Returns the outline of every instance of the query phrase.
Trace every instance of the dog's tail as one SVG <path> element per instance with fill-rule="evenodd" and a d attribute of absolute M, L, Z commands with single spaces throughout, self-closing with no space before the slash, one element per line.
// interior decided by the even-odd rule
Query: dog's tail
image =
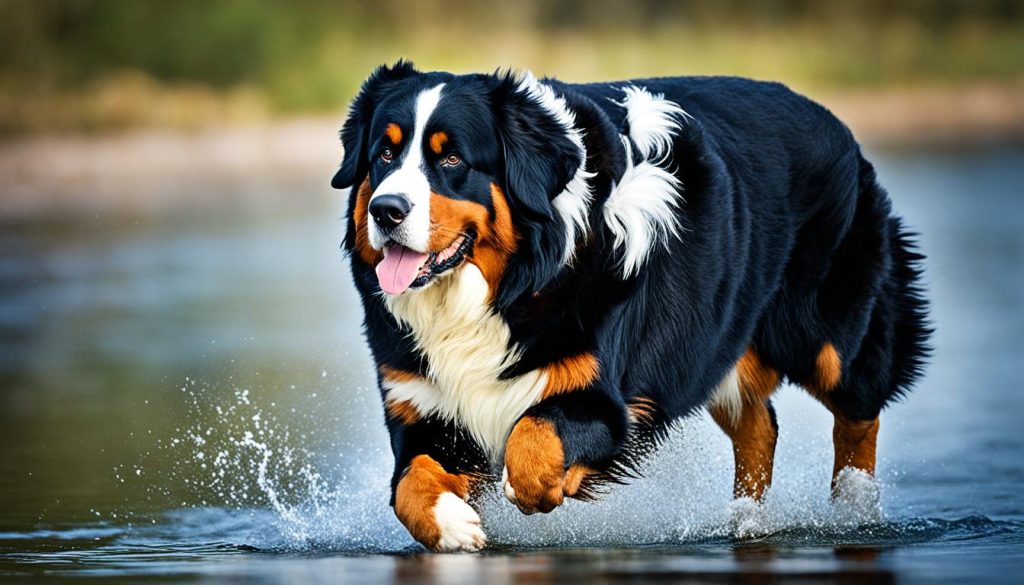
<path fill-rule="evenodd" d="M 932 349 L 929 343 L 933 328 L 928 318 L 928 304 L 921 281 L 924 255 L 919 252 L 915 235 L 906 229 L 899 218 L 893 217 L 889 219 L 890 245 L 893 267 L 890 277 L 884 286 L 884 294 L 888 295 L 894 304 L 895 318 L 893 325 L 893 376 L 897 395 L 905 394 L 922 374 L 926 360 L 931 354 Z"/>
<path fill-rule="evenodd" d="M 891 214 L 887 221 L 891 270 L 883 284 L 881 294 L 891 311 L 892 322 L 891 349 L 893 358 L 891 378 L 894 394 L 889 398 L 895 398 L 907 393 L 923 373 L 926 362 L 932 351 L 929 340 L 934 330 L 928 316 L 929 305 L 922 282 L 925 256 L 919 251 L 916 234 L 905 227 L 899 217 Z M 860 162 L 861 193 L 887 199 L 885 191 L 878 183 L 874 169 L 870 162 L 861 157 Z"/>

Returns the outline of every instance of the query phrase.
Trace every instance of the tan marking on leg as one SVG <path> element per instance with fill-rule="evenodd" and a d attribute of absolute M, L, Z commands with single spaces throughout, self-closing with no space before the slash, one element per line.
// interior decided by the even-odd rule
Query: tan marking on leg
<path fill-rule="evenodd" d="M 385 134 L 389 139 L 393 145 L 400 145 L 402 141 L 403 135 L 401 128 L 395 123 L 391 123 L 386 126 L 385 130 Z"/>
<path fill-rule="evenodd" d="M 715 421 L 731 439 L 734 453 L 734 498 L 749 497 L 760 501 L 772 480 L 774 455 L 777 439 L 777 431 L 772 424 L 767 401 L 780 384 L 781 376 L 776 370 L 766 365 L 753 347 L 749 347 L 737 362 L 736 366 L 742 403 L 742 410 L 736 419 L 720 406 L 710 406 L 709 411 Z"/>
<path fill-rule="evenodd" d="M 811 391 L 814 393 L 824 394 L 829 392 L 839 385 L 842 374 L 842 365 L 840 357 L 834 346 L 830 343 L 826 342 L 822 347 L 817 356 L 815 362 L 815 371 L 814 378 L 811 383 Z"/>
<path fill-rule="evenodd" d="M 410 400 L 395 400 L 388 398 L 385 402 L 385 411 L 388 417 L 401 422 L 406 425 L 414 424 L 421 418 L 419 411 Z M 422 380 L 423 376 L 417 373 L 399 369 L 380 364 L 379 369 L 382 380 L 387 382 L 398 383 Z"/>
<path fill-rule="evenodd" d="M 381 365 L 379 368 L 382 378 L 387 381 L 394 382 L 406 382 L 422 378 L 422 376 L 416 373 L 398 369 L 385 365 Z"/>
<path fill-rule="evenodd" d="M 546 513 L 561 505 L 564 499 L 563 489 L 565 473 L 563 445 L 552 422 L 534 417 L 524 417 L 515 426 L 506 444 L 505 461 L 509 482 L 515 492 L 516 504 L 524 513 L 529 514 L 539 511 Z"/>
<path fill-rule="evenodd" d="M 739 379 L 741 393 L 745 402 L 762 402 L 772 394 L 780 383 L 780 375 L 776 370 L 765 365 L 756 351 L 751 346 L 737 362 L 736 366 Z"/>
<path fill-rule="evenodd" d="M 879 417 L 869 420 L 853 420 L 841 413 L 829 391 L 838 383 L 841 371 L 830 366 L 839 363 L 839 358 L 831 344 L 825 344 L 817 359 L 819 372 L 823 371 L 827 372 L 835 370 L 835 376 L 817 374 L 815 381 L 807 386 L 809 393 L 827 408 L 834 416 L 833 433 L 834 457 L 832 487 L 835 491 L 837 477 L 842 470 L 848 467 L 856 468 L 873 476 L 875 471 L 877 439 L 880 422 Z M 829 367 L 822 368 L 822 363 Z M 835 382 L 830 386 L 829 381 Z"/>
<path fill-rule="evenodd" d="M 446 133 L 441 131 L 432 134 L 429 141 L 431 150 L 438 155 L 442 154 L 443 145 L 448 141 L 448 137 Z"/>
<path fill-rule="evenodd" d="M 546 386 L 543 395 L 543 399 L 558 394 L 583 389 L 590 385 L 598 378 L 599 370 L 599 364 L 596 356 L 592 353 L 587 352 L 565 358 L 543 367 L 548 377 Z"/>
<path fill-rule="evenodd" d="M 566 497 L 576 497 L 579 493 L 581 485 L 586 478 L 596 472 L 588 466 L 581 464 L 574 464 L 567 470 L 563 483 L 563 492 Z"/>
<path fill-rule="evenodd" d="M 835 454 L 833 474 L 833 489 L 835 485 L 835 480 L 841 470 L 848 467 L 856 468 L 873 476 L 875 471 L 877 436 L 879 428 L 879 418 L 863 421 L 852 420 L 834 413 L 833 439 Z"/>
<path fill-rule="evenodd" d="M 373 248 L 369 242 L 367 219 L 369 201 L 373 193 L 368 177 L 360 186 L 356 193 L 356 198 L 353 210 L 353 220 L 355 232 L 355 240 L 354 245 L 357 255 L 367 264 L 374 266 L 384 258 L 382 252 Z"/>
<path fill-rule="evenodd" d="M 467 497 L 470 487 L 470 480 L 468 476 L 448 473 L 441 465 L 427 455 L 419 455 L 412 460 L 405 474 L 396 487 L 394 508 L 396 515 L 414 538 L 428 548 L 436 549 L 440 541 L 441 533 L 434 515 L 434 508 L 441 493 L 450 492 L 463 499 Z"/>
<path fill-rule="evenodd" d="M 421 418 L 418 410 L 410 400 L 389 400 L 385 401 L 385 411 L 389 418 L 399 421 L 407 426 L 415 423 Z"/>
<path fill-rule="evenodd" d="M 777 432 L 771 422 L 771 415 L 765 401 L 750 403 L 744 401 L 743 410 L 738 421 L 734 422 L 728 413 L 714 406 L 708 410 L 716 422 L 731 439 L 734 453 L 734 498 L 750 497 L 758 501 L 762 499 L 765 490 L 771 485 L 773 470 L 773 461 L 777 438 Z"/>

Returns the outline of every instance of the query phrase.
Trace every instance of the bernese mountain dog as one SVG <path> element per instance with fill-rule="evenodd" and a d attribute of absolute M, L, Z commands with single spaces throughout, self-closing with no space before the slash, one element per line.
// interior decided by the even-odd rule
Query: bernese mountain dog
<path fill-rule="evenodd" d="M 586 499 L 637 474 L 637 461 L 656 446 L 672 422 L 705 408 L 733 442 L 735 467 L 734 496 L 759 501 L 771 483 L 777 426 L 770 398 L 784 380 L 801 386 L 834 415 L 834 477 L 847 467 L 874 474 L 880 410 L 906 392 L 923 371 L 930 331 L 920 277 L 922 258 L 850 131 L 826 109 L 778 84 L 728 77 L 677 77 L 575 85 L 510 71 L 465 75 L 420 71 L 403 61 L 374 70 L 355 98 L 340 133 L 345 155 L 331 185 L 350 190 L 344 245 L 365 313 L 365 334 L 374 358 L 395 460 L 391 499 L 396 515 L 416 540 L 434 551 L 478 550 L 486 541 L 475 505 L 482 487 L 500 480 L 505 496 L 524 513 L 549 512 L 569 498 Z"/>

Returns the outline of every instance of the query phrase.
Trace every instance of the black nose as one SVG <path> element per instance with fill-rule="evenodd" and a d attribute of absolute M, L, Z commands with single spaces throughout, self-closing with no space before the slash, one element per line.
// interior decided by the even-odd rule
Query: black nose
<path fill-rule="evenodd" d="M 383 228 L 388 229 L 397 227 L 408 215 L 412 207 L 412 205 L 407 198 L 401 195 L 393 194 L 385 194 L 374 197 L 369 205 L 369 211 L 377 225 Z"/>

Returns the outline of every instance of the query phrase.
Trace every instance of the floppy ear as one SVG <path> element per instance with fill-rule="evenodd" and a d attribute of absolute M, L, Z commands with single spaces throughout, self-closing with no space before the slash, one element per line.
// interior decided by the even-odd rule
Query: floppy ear
<path fill-rule="evenodd" d="M 557 275 L 564 265 L 574 244 L 578 220 L 572 212 L 566 213 L 572 206 L 555 207 L 554 200 L 565 192 L 572 201 L 584 200 L 589 203 L 589 188 L 585 181 L 581 182 L 585 153 L 581 135 L 575 127 L 574 113 L 570 111 L 565 99 L 556 95 L 551 85 L 537 81 L 532 75 L 499 74 L 495 75 L 496 84 L 492 96 L 503 150 L 505 189 L 522 237 L 517 251 L 509 260 L 496 301 L 497 307 L 508 307 L 523 295 L 542 289 Z"/>
<path fill-rule="evenodd" d="M 341 131 L 341 139 L 344 151 L 344 158 L 340 168 L 331 181 L 331 187 L 338 189 L 348 188 L 362 181 L 367 172 L 367 131 L 374 109 L 390 82 L 406 78 L 418 73 L 411 62 L 401 60 L 391 67 L 383 65 L 378 67 L 363 84 L 360 91 L 351 104 L 348 116 Z"/>
<path fill-rule="evenodd" d="M 581 145 L 573 141 L 567 125 L 571 124 L 571 117 L 563 102 L 559 104 L 553 93 L 530 75 L 522 77 L 508 73 L 495 76 L 498 83 L 492 95 L 504 154 L 506 187 L 513 205 L 528 219 L 537 222 L 547 222 L 553 218 L 552 200 L 566 187 L 581 163 Z"/>

